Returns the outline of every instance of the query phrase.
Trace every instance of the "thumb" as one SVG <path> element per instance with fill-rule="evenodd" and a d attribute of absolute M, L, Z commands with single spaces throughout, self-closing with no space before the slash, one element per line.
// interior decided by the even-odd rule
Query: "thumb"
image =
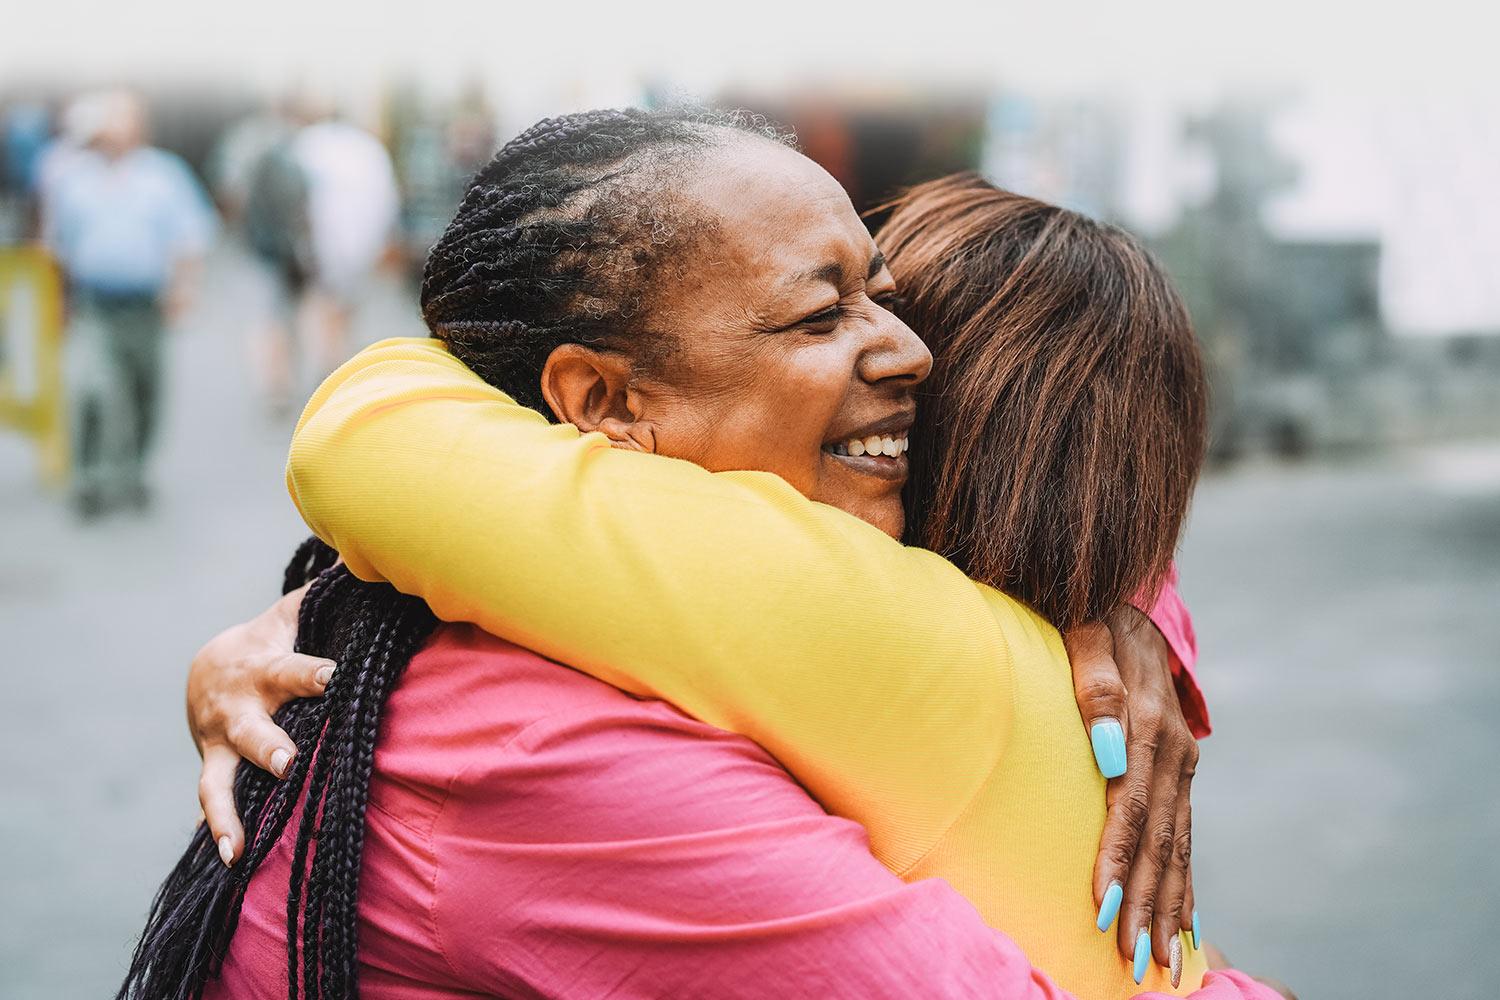
<path fill-rule="evenodd" d="M 1113 656 L 1113 639 L 1107 626 L 1102 623 L 1092 622 L 1065 631 L 1063 638 L 1071 662 L 1076 698 L 1100 772 L 1108 779 L 1123 775 L 1127 767 L 1124 730 L 1126 690 Z"/>

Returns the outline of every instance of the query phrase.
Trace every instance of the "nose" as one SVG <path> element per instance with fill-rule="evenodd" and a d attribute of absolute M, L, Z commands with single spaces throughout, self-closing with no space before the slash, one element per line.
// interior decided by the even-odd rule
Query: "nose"
<path fill-rule="evenodd" d="M 857 369 L 861 379 L 871 384 L 899 385 L 907 391 L 928 378 L 932 365 L 932 356 L 928 348 L 912 329 L 890 311 L 875 305 L 868 329 L 868 341 L 860 353 Z"/>

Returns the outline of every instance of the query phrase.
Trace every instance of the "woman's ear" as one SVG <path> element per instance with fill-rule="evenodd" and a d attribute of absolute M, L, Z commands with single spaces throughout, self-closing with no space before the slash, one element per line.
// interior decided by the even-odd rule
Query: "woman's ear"
<path fill-rule="evenodd" d="M 553 350 L 545 363 L 541 379 L 542 395 L 558 420 L 575 425 L 583 432 L 599 431 L 607 436 L 615 447 L 655 452 L 654 430 L 649 423 L 638 418 L 638 397 L 631 389 L 632 361 L 619 352 L 597 350 L 580 344 L 563 344 Z"/>

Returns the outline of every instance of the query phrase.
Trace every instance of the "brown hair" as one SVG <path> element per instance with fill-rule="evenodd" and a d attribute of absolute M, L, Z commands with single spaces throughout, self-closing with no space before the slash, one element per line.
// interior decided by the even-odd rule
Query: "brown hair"
<path fill-rule="evenodd" d="M 1004 191 L 973 174 L 959 174 L 917 186 L 887 206 L 894 211 L 877 236 L 906 304 L 898 311 L 931 348 L 934 364 L 911 439 L 907 540 L 945 555 L 972 576 L 1027 601 L 1060 629 L 1103 617 L 1146 587 L 1158 587 L 1170 564 L 1205 450 L 1206 386 L 1199 352 L 1184 305 L 1161 267 L 1131 235 L 1068 210 Z"/>

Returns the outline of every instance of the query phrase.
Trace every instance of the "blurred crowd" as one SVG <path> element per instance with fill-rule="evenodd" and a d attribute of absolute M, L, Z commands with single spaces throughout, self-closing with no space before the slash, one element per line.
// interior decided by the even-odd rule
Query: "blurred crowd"
<path fill-rule="evenodd" d="M 342 114 L 332 100 L 309 91 L 293 93 L 224 122 L 193 169 L 180 155 L 154 145 L 146 99 L 126 89 L 82 93 L 65 102 L 16 101 L 0 109 L 0 243 L 39 243 L 59 268 L 66 291 L 66 369 L 72 445 L 71 498 L 83 519 L 151 503 L 147 466 L 162 398 L 163 338 L 201 291 L 204 256 L 221 240 L 229 240 L 253 273 L 254 301 L 246 321 L 258 389 L 271 413 L 288 413 L 351 352 L 350 319 L 374 272 L 416 260 L 451 212 L 465 179 L 493 151 L 492 117 L 483 112 L 451 115 L 441 128 L 414 115 L 388 117 L 386 141 Z M 390 148 L 402 154 L 401 178 Z"/>

